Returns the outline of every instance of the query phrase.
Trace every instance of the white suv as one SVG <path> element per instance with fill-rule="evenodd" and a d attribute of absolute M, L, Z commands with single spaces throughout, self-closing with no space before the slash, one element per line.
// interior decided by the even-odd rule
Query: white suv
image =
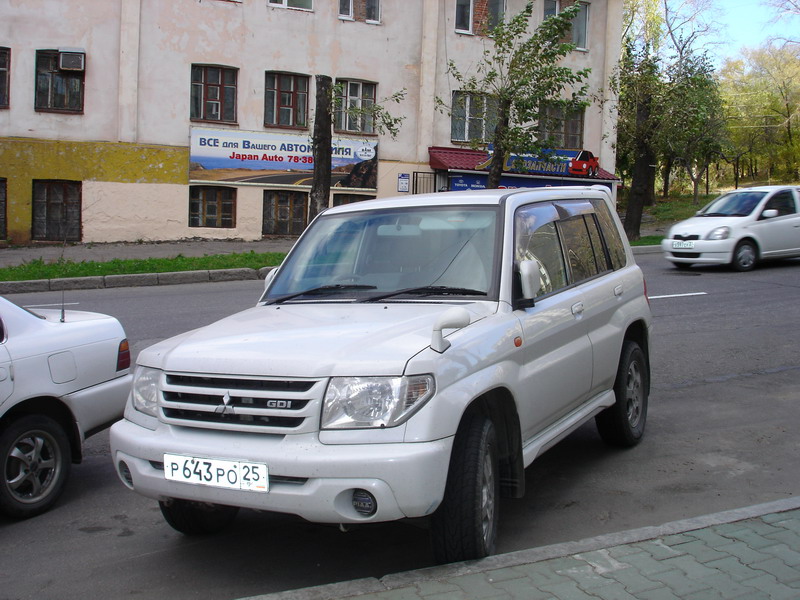
<path fill-rule="evenodd" d="M 650 314 L 643 277 L 623 236 L 606 187 L 595 186 L 435 194 L 370 201 L 329 209 L 316 218 L 268 282 L 258 306 L 140 352 L 126 417 L 111 428 L 112 455 L 121 480 L 131 489 L 159 501 L 165 520 L 183 534 L 206 533 L 225 527 L 241 507 L 297 514 L 311 521 L 347 524 L 430 517 L 435 557 L 442 562 L 482 557 L 494 551 L 500 494 L 519 498 L 525 491 L 524 469 L 541 453 L 593 417 L 603 438 L 614 445 L 633 446 L 644 433 L 648 399 Z"/>

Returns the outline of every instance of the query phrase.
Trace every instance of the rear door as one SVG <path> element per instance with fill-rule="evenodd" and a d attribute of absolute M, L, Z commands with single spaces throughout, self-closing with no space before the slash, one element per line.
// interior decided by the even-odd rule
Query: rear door
<path fill-rule="evenodd" d="M 800 215 L 797 210 L 797 203 L 794 190 L 786 189 L 777 192 L 768 199 L 761 212 L 771 209 L 778 210 L 778 216 L 767 219 L 761 217 L 752 226 L 756 232 L 761 246 L 761 254 L 765 257 L 777 257 L 785 255 L 794 255 L 800 252 Z"/>

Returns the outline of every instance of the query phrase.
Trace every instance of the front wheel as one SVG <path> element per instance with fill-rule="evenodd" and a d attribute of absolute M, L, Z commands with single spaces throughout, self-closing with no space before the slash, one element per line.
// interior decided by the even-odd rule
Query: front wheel
<path fill-rule="evenodd" d="M 27 415 L 13 422 L 0 435 L 0 456 L 2 460 L 0 467 L 0 511 L 14 518 L 28 518 L 47 511 L 55 502 L 62 492 L 69 474 L 71 463 L 70 447 L 66 434 L 56 421 L 44 415 Z"/>
<path fill-rule="evenodd" d="M 624 342 L 614 387 L 616 402 L 595 417 L 596 425 L 603 440 L 610 445 L 622 447 L 631 447 L 639 443 L 644 433 L 648 406 L 649 372 L 645 355 L 637 343 L 629 340 Z"/>
<path fill-rule="evenodd" d="M 758 256 L 758 251 L 754 243 L 748 240 L 743 240 L 737 244 L 733 254 L 733 259 L 731 264 L 734 269 L 741 272 L 752 270 L 756 264 Z"/>
<path fill-rule="evenodd" d="M 167 523 L 176 530 L 186 535 L 199 535 L 216 533 L 222 530 L 232 523 L 238 512 L 238 507 L 233 507 L 207 503 L 194 502 L 178 499 L 172 499 L 168 501 L 160 501 L 159 506 L 163 516 Z"/>
<path fill-rule="evenodd" d="M 491 420 L 482 416 L 476 416 L 460 428 L 454 442 L 444 496 L 441 504 L 433 516 L 431 527 L 431 538 L 435 559 L 439 564 L 482 558 L 494 553 L 499 513 L 499 468 L 496 432 Z"/>

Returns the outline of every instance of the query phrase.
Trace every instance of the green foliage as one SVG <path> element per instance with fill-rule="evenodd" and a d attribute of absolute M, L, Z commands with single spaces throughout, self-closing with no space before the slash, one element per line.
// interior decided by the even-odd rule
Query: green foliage
<path fill-rule="evenodd" d="M 0 268 L 0 281 L 16 281 L 125 274 L 158 273 L 197 270 L 210 270 L 240 268 L 259 269 L 266 266 L 275 266 L 280 265 L 286 253 L 257 253 L 251 251 L 246 253 L 219 255 L 208 255 L 201 257 L 187 257 L 180 255 L 174 258 L 158 258 L 127 260 L 116 259 L 108 262 L 82 261 L 78 262 L 62 259 L 48 263 L 39 258 L 15 267 Z"/>
<path fill-rule="evenodd" d="M 546 108 L 556 106 L 568 111 L 587 106 L 585 81 L 590 69 L 575 71 L 561 63 L 561 59 L 575 49 L 574 45 L 565 41 L 580 7 L 575 5 L 547 18 L 531 32 L 530 23 L 534 2 L 528 2 L 523 10 L 507 21 L 499 23 L 490 33 L 490 39 L 481 58 L 467 73 L 452 60 L 448 66 L 448 73 L 457 83 L 458 91 L 486 98 L 495 110 L 497 124 L 490 138 L 494 148 L 493 166 L 487 187 L 497 187 L 501 170 L 496 168 L 504 162 L 507 153 L 524 154 L 540 154 L 542 150 L 554 147 L 552 139 L 540 139 L 540 128 L 547 116 Z M 445 112 L 452 112 L 453 107 L 437 97 L 438 107 Z"/>

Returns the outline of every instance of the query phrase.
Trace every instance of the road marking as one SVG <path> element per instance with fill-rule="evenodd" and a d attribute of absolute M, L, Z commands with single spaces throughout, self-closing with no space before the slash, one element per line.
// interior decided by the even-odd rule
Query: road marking
<path fill-rule="evenodd" d="M 675 298 L 686 297 L 707 295 L 707 292 L 696 292 L 694 293 L 676 294 L 668 295 L 652 296 L 648 296 L 650 300 L 656 299 Z"/>
<path fill-rule="evenodd" d="M 30 305 L 26 305 L 22 308 L 39 308 L 54 307 L 69 306 L 81 304 L 78 302 L 72 302 L 70 303 L 54 303 L 50 304 Z"/>

